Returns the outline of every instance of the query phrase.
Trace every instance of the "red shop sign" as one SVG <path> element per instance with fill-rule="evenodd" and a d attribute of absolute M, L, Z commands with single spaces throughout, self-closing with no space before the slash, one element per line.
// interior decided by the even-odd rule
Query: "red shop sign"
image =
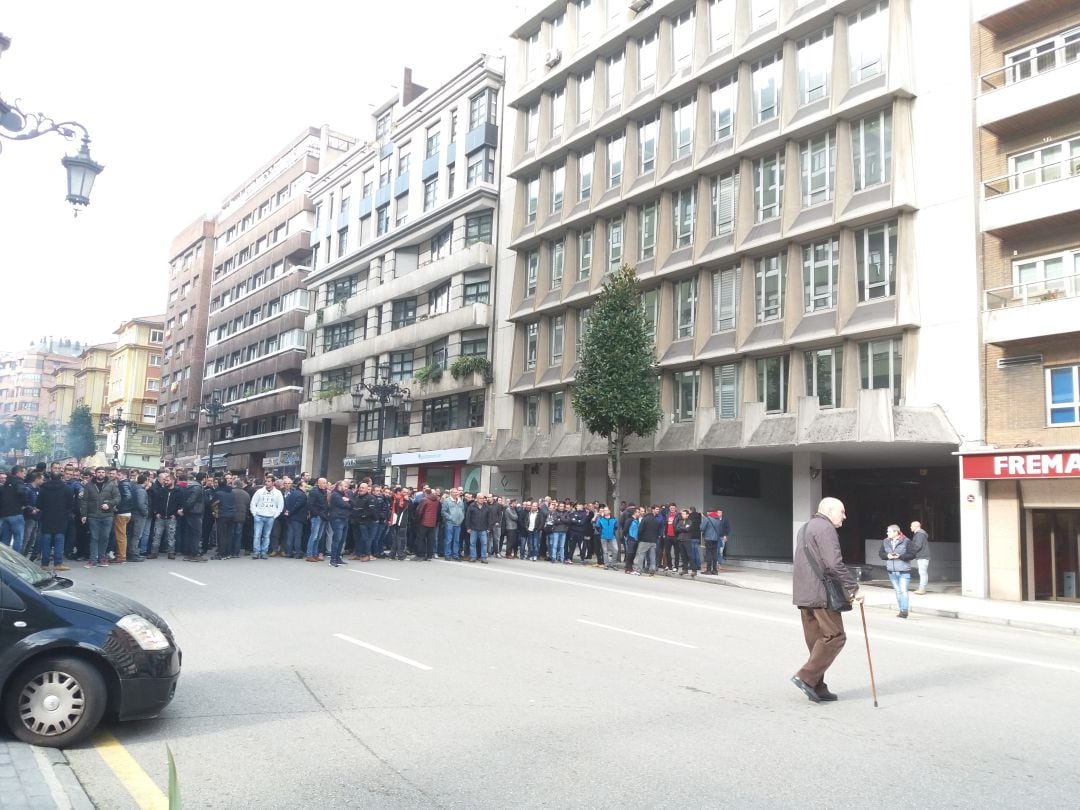
<path fill-rule="evenodd" d="M 962 456 L 962 477 L 966 479 L 1009 479 L 1032 478 L 1080 478 L 1080 451 L 1037 452 L 1010 453 Z"/>

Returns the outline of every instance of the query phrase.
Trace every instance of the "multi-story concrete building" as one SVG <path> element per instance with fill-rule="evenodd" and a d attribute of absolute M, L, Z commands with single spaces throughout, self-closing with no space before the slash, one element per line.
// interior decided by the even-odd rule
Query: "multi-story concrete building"
<path fill-rule="evenodd" d="M 213 257 L 208 326 L 201 400 L 191 403 L 192 408 L 215 401 L 239 410 L 240 422 L 234 427 L 227 417 L 212 427 L 203 420 L 198 436 L 200 451 L 209 444 L 211 430 L 215 431 L 215 467 L 257 475 L 263 472 L 298 473 L 300 438 L 298 411 L 302 393 L 301 364 L 307 350 L 303 327 L 309 307 L 305 281 L 311 261 L 311 232 L 314 210 L 306 190 L 318 172 L 320 159 L 332 161 L 355 145 L 354 140 L 325 128 L 306 128 L 227 197 L 216 217 L 216 242 Z M 206 467 L 207 458 L 200 458 L 198 466 Z"/>
<path fill-rule="evenodd" d="M 1077 599 L 1080 595 L 1080 242 L 1080 5 L 1066 0 L 975 0 L 976 135 L 979 146 L 979 206 L 986 444 L 965 447 L 964 475 L 987 503 L 989 595 L 1000 599 Z"/>
<path fill-rule="evenodd" d="M 85 347 L 79 358 L 79 366 L 74 375 L 73 407 L 88 406 L 92 423 L 96 429 L 108 412 L 107 406 L 109 374 L 109 356 L 116 347 L 116 343 L 106 343 Z M 99 445 L 104 448 L 104 436 L 99 434 Z"/>
<path fill-rule="evenodd" d="M 43 338 L 33 343 L 23 352 L 6 352 L 0 355 L 0 421 L 9 424 L 17 417 L 21 417 L 28 430 L 39 417 L 49 419 L 50 385 L 57 374 L 66 368 L 77 366 L 82 345 L 77 341 L 73 342 L 69 339 Z"/>
<path fill-rule="evenodd" d="M 161 436 L 156 427 L 159 412 L 158 403 L 163 356 L 162 351 L 164 316 L 157 315 L 132 319 L 122 323 L 114 333 L 117 337 L 114 347 L 108 354 L 108 381 L 106 397 L 106 429 L 104 433 L 106 453 L 110 461 L 122 468 L 155 469 L 160 466 Z M 116 431 L 110 428 L 110 421 L 118 416 L 127 424 L 124 430 Z"/>
<path fill-rule="evenodd" d="M 322 172 L 310 191 L 316 206 L 315 260 L 307 284 L 317 302 L 304 325 L 312 340 L 311 356 L 303 364 L 308 387 L 300 412 L 304 430 L 304 467 L 333 477 L 373 475 L 377 465 L 380 411 L 366 408 L 354 413 L 350 391 L 379 375 L 410 389 L 411 407 L 389 407 L 384 414 L 384 467 L 393 469 L 393 481 L 481 489 L 481 468 L 474 459 L 489 424 L 490 353 L 494 342 L 492 303 L 498 284 L 496 264 L 500 106 L 504 59 L 484 55 L 436 88 L 428 90 L 413 83 L 407 69 L 399 92 L 373 111 L 374 139 Z"/>
<path fill-rule="evenodd" d="M 647 3 L 618 0 L 576 0 L 546 4 L 515 31 L 518 51 L 508 64 L 507 93 L 516 136 L 504 149 L 501 279 L 495 310 L 512 323 L 495 354 L 498 430 L 489 453 L 503 481 L 521 475 L 524 494 L 605 499 L 605 442 L 582 431 L 571 404 L 578 342 L 607 271 L 625 262 L 635 267 L 655 336 L 663 419 L 654 436 L 631 442 L 622 489 L 629 501 L 724 507 L 732 520 L 734 555 L 790 559 L 793 533 L 826 493 L 846 500 L 849 518 L 841 534 L 847 560 L 861 561 L 892 523 L 921 519 L 935 540 L 935 574 L 964 581 L 965 593 L 985 594 L 985 551 L 980 504 L 960 508 L 977 488 L 960 481 L 955 453 L 962 439 L 980 437 L 969 6 L 920 0 L 675 0 Z"/>
<path fill-rule="evenodd" d="M 198 425 L 192 411 L 201 400 L 214 247 L 215 223 L 212 219 L 200 218 L 179 233 L 170 247 L 168 293 L 165 319 L 157 426 L 162 435 L 162 461 L 167 464 L 190 468 L 195 466 L 197 451 L 196 441 Z"/>

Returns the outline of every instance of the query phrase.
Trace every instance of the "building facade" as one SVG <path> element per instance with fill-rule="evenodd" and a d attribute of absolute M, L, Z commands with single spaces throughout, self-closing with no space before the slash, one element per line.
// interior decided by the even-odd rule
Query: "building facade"
<path fill-rule="evenodd" d="M 164 317 L 159 315 L 132 319 L 123 323 L 114 333 L 117 337 L 114 348 L 108 354 L 108 381 L 106 391 L 106 412 L 104 436 L 107 457 L 113 465 L 126 469 L 156 469 L 160 466 L 161 435 L 156 427 L 159 414 L 158 402 L 163 361 Z M 116 431 L 116 418 L 122 419 L 126 425 L 123 430 Z"/>
<path fill-rule="evenodd" d="M 962 438 L 979 437 L 978 343 L 969 7 L 916 0 L 680 0 L 642 4 L 608 0 L 548 3 L 515 31 L 517 53 L 508 66 L 508 118 L 517 134 L 505 147 L 498 319 L 509 321 L 495 352 L 498 431 L 482 454 L 524 495 L 606 499 L 605 442 L 582 431 L 571 403 L 578 343 L 606 273 L 626 262 L 636 268 L 655 338 L 663 419 L 653 437 L 631 441 L 622 490 L 631 502 L 723 506 L 734 521 L 732 553 L 744 557 L 790 558 L 793 534 L 825 494 L 844 498 L 850 515 L 841 535 L 847 560 L 869 560 L 887 525 L 921 519 L 935 540 L 936 576 L 964 581 L 964 592 L 983 596 L 986 584 L 980 510 L 964 510 L 956 452 Z"/>
<path fill-rule="evenodd" d="M 8 425 L 17 417 L 21 417 L 28 430 L 40 418 L 50 419 L 50 388 L 54 378 L 64 370 L 78 365 L 78 357 L 81 352 L 81 343 L 67 339 L 43 338 L 29 346 L 25 352 L 6 352 L 0 355 L 0 421 Z"/>
<path fill-rule="evenodd" d="M 314 208 L 306 192 L 322 160 L 334 161 L 337 155 L 351 150 L 356 141 L 325 128 L 306 129 L 227 197 L 217 215 L 201 400 L 191 407 L 217 402 L 240 412 L 240 421 L 234 426 L 228 418 L 212 426 L 203 418 L 197 434 L 201 455 L 214 432 L 215 468 L 250 474 L 299 472 L 300 438 L 298 411 L 302 396 L 301 364 L 307 351 L 303 323 L 309 308 L 305 282 L 311 263 Z M 197 466 L 207 467 L 207 457 L 197 458 Z"/>
<path fill-rule="evenodd" d="M 1080 594 L 1080 241 L 1080 6 L 1066 0 L 975 0 L 976 137 L 979 145 L 979 215 L 981 267 L 985 445 L 965 445 L 963 476 L 986 506 L 989 595 L 996 598 L 1076 600 Z"/>
<path fill-rule="evenodd" d="M 305 402 L 299 407 L 304 434 L 303 467 L 334 478 L 372 476 L 378 463 L 380 418 L 384 435 L 383 462 L 395 481 L 479 489 L 487 484 L 474 456 L 490 426 L 490 358 L 496 336 L 492 305 L 500 279 L 495 274 L 503 59 L 484 55 L 438 87 L 430 90 L 414 84 L 407 69 L 400 91 L 373 111 L 373 139 L 322 172 L 310 190 L 315 203 L 315 252 L 308 286 L 315 304 L 304 325 L 312 347 L 304 366 Z M 350 391 L 378 376 L 410 389 L 411 403 L 381 411 L 367 407 L 354 411 Z"/>
<path fill-rule="evenodd" d="M 173 241 L 170 250 L 168 291 L 164 330 L 157 425 L 162 435 L 162 463 L 190 468 L 194 466 L 197 454 L 198 421 L 191 412 L 200 402 L 204 368 L 211 280 L 213 270 L 215 223 L 212 219 L 200 218 L 184 229 Z"/>

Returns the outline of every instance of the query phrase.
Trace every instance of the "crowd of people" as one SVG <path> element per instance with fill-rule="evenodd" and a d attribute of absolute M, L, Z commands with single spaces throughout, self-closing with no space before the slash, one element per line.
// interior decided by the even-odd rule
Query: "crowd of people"
<path fill-rule="evenodd" d="M 618 511 L 596 502 L 578 503 L 550 498 L 520 500 L 452 489 L 379 486 L 368 480 L 330 482 L 303 474 L 296 479 L 266 475 L 259 481 L 232 474 L 209 475 L 164 469 L 154 474 L 56 463 L 29 471 L 18 465 L 0 476 L 0 538 L 48 570 L 68 570 L 65 560 L 94 567 L 165 558 L 189 561 L 288 558 L 337 566 L 380 559 L 428 561 L 437 558 L 486 564 L 491 557 L 557 564 L 589 563 L 634 575 L 655 575 L 658 571 L 692 576 L 718 574 L 732 528 L 720 509 L 702 514 L 694 506 L 620 504 Z"/>

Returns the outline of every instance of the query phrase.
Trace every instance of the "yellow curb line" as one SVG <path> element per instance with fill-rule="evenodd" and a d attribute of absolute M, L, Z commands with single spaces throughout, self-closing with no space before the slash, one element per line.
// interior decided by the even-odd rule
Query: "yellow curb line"
<path fill-rule="evenodd" d="M 142 810 L 168 810 L 169 803 L 165 794 L 119 741 L 107 731 L 101 731 L 94 737 L 94 746 L 106 764 Z"/>

